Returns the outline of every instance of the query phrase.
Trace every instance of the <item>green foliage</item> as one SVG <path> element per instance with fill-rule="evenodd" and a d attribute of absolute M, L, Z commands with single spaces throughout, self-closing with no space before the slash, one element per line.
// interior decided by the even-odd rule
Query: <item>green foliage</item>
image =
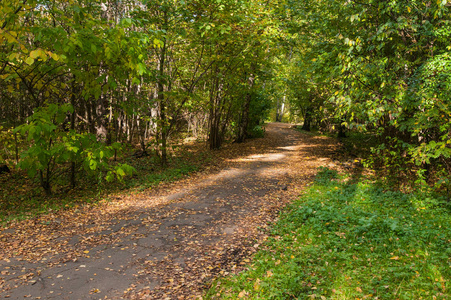
<path fill-rule="evenodd" d="M 16 147 L 16 143 L 15 136 L 12 129 L 4 128 L 4 127 L 0 125 L 0 139 L 2 143 L 0 150 L 0 163 L 4 163 L 8 160 L 13 160 L 15 157 Z"/>
<path fill-rule="evenodd" d="M 250 133 L 250 137 L 255 138 L 263 138 L 265 134 L 265 127 L 258 125 L 257 125 L 253 127 Z"/>
<path fill-rule="evenodd" d="M 114 150 L 119 148 L 118 143 L 111 146 L 106 146 L 103 142 L 98 142 L 95 136 L 91 134 L 78 134 L 71 130 L 65 130 L 61 125 L 66 118 L 67 114 L 73 112 L 72 107 L 68 105 L 59 106 L 55 104 L 50 104 L 49 106 L 40 108 L 30 117 L 28 123 L 18 126 L 14 132 L 24 135 L 31 144 L 29 148 L 22 153 L 18 167 L 27 170 L 29 176 L 34 177 L 38 176 L 42 187 L 46 193 L 51 194 L 51 185 L 56 175 L 56 171 L 61 169 L 65 164 L 69 163 L 82 164 L 84 169 L 88 174 L 96 176 L 101 180 L 103 173 L 106 173 L 106 179 L 110 181 L 116 178 L 121 179 L 127 174 L 133 173 L 133 168 L 124 164 L 113 166 L 110 165 L 109 160 L 114 154 Z"/>
<path fill-rule="evenodd" d="M 66 151 L 65 144 L 61 141 L 63 136 L 67 134 L 58 129 L 58 125 L 64 121 L 67 112 L 71 111 L 71 107 L 67 105 L 59 107 L 58 105 L 52 104 L 47 107 L 38 109 L 29 119 L 29 123 L 18 126 L 14 131 L 28 137 L 27 140 L 33 144 L 21 154 L 22 159 L 18 165 L 18 167 L 28 170 L 28 175 L 34 177 L 39 174 L 40 183 L 46 193 L 51 193 L 51 181 L 54 176 L 54 172 L 57 166 L 69 160 L 70 153 Z"/>
<path fill-rule="evenodd" d="M 315 178 L 315 182 L 323 185 L 327 185 L 335 183 L 332 181 L 338 178 L 338 173 L 336 170 L 330 169 L 326 167 L 319 167 L 319 171 L 316 177 Z"/>
<path fill-rule="evenodd" d="M 264 90 L 260 90 L 253 93 L 252 92 L 249 113 L 249 118 L 248 131 L 250 131 L 250 137 L 262 137 L 264 133 L 264 129 L 262 125 L 269 115 L 270 111 L 272 107 L 271 101 Z"/>
<path fill-rule="evenodd" d="M 243 296 L 247 299 L 302 299 L 315 298 L 338 299 L 376 298 L 381 299 L 448 299 L 451 294 L 451 270 L 449 265 L 451 229 L 450 206 L 443 198 L 421 192 L 410 194 L 390 191 L 367 180 L 352 184 L 346 176 L 338 176 L 335 171 L 322 168 L 313 184 L 302 197 L 281 214 L 279 221 L 273 227 L 270 237 L 261 251 L 256 254 L 248 270 L 234 277 L 220 279 L 208 293 L 211 299 L 236 299 Z"/>
<path fill-rule="evenodd" d="M 450 70 L 451 66 L 449 41 L 451 24 L 448 18 L 451 7 L 444 1 L 431 2 L 398 0 L 384 2 L 378 1 L 357 2 L 353 1 L 326 1 L 307 3 L 290 1 L 290 9 L 277 11 L 291 17 L 282 23 L 286 26 L 287 37 L 293 45 L 290 66 L 287 70 L 289 102 L 293 113 L 308 121 L 316 122 L 319 118 L 323 128 L 330 129 L 340 125 L 353 129 L 373 131 L 380 136 L 380 146 L 374 150 L 376 165 L 391 169 L 393 174 L 400 174 L 391 178 L 401 182 L 406 182 L 405 178 L 417 172 L 417 178 L 431 184 L 450 174 L 449 120 L 450 116 L 449 96 L 451 92 Z"/>

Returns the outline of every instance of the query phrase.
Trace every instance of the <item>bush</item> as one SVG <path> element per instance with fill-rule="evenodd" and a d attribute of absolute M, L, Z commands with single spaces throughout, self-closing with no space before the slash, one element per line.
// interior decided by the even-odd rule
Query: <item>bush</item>
<path fill-rule="evenodd" d="M 71 163 L 83 166 L 83 170 L 89 174 L 97 176 L 101 180 L 106 173 L 106 178 L 109 182 L 115 178 L 121 179 L 124 176 L 133 172 L 133 168 L 124 164 L 113 166 L 109 165 L 109 160 L 114 154 L 114 150 L 118 148 L 118 144 L 109 146 L 97 141 L 95 135 L 87 133 L 79 134 L 72 130 L 66 131 L 58 125 L 63 123 L 68 113 L 72 113 L 74 109 L 69 105 L 65 105 L 59 106 L 55 104 L 50 104 L 49 106 L 37 109 L 35 113 L 29 118 L 29 122 L 17 127 L 13 132 L 23 134 L 32 145 L 21 154 L 21 159 L 17 167 L 27 170 L 30 177 L 38 177 L 41 186 L 47 194 L 51 194 L 52 185 L 57 173 L 64 165 Z M 74 177 L 75 168 L 71 169 L 71 177 Z"/>
<path fill-rule="evenodd" d="M 263 138 L 265 134 L 265 128 L 263 126 L 257 125 L 258 126 L 254 126 L 250 134 L 252 138 Z"/>

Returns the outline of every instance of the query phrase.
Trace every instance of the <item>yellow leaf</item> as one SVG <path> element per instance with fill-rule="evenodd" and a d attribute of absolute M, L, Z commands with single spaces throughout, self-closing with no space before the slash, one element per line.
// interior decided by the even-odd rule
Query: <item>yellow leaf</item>
<path fill-rule="evenodd" d="M 21 43 L 20 47 L 23 53 L 27 54 L 29 52 L 27 48 L 23 45 Z"/>
<path fill-rule="evenodd" d="M 389 259 L 393 260 L 398 260 L 399 258 L 399 256 L 394 256 Z"/>
<path fill-rule="evenodd" d="M 83 251 L 85 254 L 90 253 L 88 252 L 90 251 L 87 250 Z"/>
<path fill-rule="evenodd" d="M 40 56 L 39 49 L 35 50 L 34 50 L 30 52 L 30 57 L 34 59 L 35 59 Z"/>
<path fill-rule="evenodd" d="M 260 278 L 259 280 L 258 278 L 254 284 L 254 290 L 257 291 L 259 290 L 260 286 Z"/>
<path fill-rule="evenodd" d="M 56 61 L 58 61 L 60 58 L 57 54 L 53 53 L 50 53 L 51 58 Z"/>
<path fill-rule="evenodd" d="M 19 56 L 17 53 L 11 53 L 8 58 L 10 61 L 13 60 Z"/>
<path fill-rule="evenodd" d="M 17 42 L 17 41 L 14 36 L 10 35 L 12 34 L 7 34 L 6 37 L 8 41 L 8 43 L 13 43 Z"/>
<path fill-rule="evenodd" d="M 29 64 L 27 65 L 32 65 L 34 63 L 34 59 L 32 57 L 28 57 L 25 61 L 25 63 Z"/>

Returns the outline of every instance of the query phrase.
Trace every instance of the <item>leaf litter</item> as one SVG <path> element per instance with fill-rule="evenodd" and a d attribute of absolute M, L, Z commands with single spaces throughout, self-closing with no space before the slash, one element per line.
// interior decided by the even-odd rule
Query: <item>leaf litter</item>
<path fill-rule="evenodd" d="M 117 285 L 109 289 L 100 285 L 87 287 L 83 298 L 120 299 L 201 299 L 203 292 L 216 277 L 241 272 L 252 256 L 268 237 L 267 226 L 276 220 L 279 211 L 302 192 L 303 187 L 310 183 L 319 166 L 340 167 L 332 159 L 339 151 L 339 144 L 331 138 L 303 134 L 289 128 L 288 124 L 268 124 L 265 138 L 251 140 L 240 144 L 229 144 L 213 154 L 215 158 L 200 171 L 188 177 L 172 183 L 162 183 L 157 187 L 140 192 L 120 193 L 113 196 L 113 200 L 79 206 L 59 211 L 53 211 L 35 218 L 9 224 L 0 232 L 0 280 L 1 296 L 25 295 L 30 287 L 43 280 L 41 273 L 72 263 L 79 263 L 64 274 L 54 275 L 58 280 L 73 279 L 75 273 L 91 268 L 85 264 L 105 260 L 104 265 L 100 264 L 103 274 L 122 274 L 125 282 L 120 283 L 127 286 L 121 291 Z M 35 298 L 56 293 L 47 285 L 41 284 L 41 288 L 34 291 Z M 90 274 L 90 282 L 102 284 L 99 279 L 108 275 Z M 58 283 L 66 295 L 72 293 L 70 284 Z M 122 257 L 123 261 L 106 262 L 111 254 L 113 258 Z"/>

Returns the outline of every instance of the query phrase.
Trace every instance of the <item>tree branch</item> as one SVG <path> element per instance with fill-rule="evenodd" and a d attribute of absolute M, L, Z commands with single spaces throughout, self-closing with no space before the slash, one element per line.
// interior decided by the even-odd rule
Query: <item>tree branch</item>
<path fill-rule="evenodd" d="M 22 9 L 23 5 L 25 5 L 27 1 L 28 0 L 23 0 L 23 4 L 18 7 L 14 12 L 14 14 L 16 14 Z M 3 30 L 7 25 L 7 21 L 6 19 L 2 25 L 1 29 Z"/>

